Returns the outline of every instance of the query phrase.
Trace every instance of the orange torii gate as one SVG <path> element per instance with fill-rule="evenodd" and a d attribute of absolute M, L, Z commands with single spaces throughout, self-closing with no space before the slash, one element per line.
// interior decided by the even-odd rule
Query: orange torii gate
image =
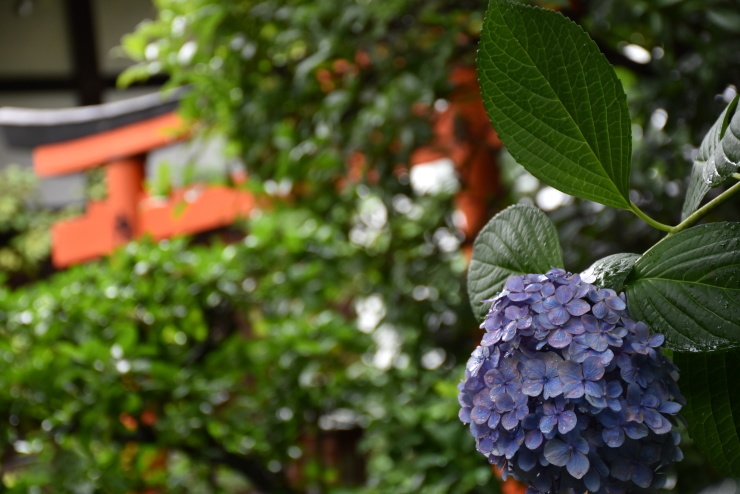
<path fill-rule="evenodd" d="M 88 202 L 86 213 L 73 219 L 58 222 L 52 229 L 52 262 L 57 267 L 64 267 L 93 259 L 112 252 L 116 247 L 145 234 L 159 240 L 179 234 L 191 234 L 231 224 L 238 216 L 247 214 L 254 206 L 254 199 L 244 191 L 224 186 L 208 186 L 200 184 L 175 190 L 167 199 L 150 197 L 144 189 L 146 154 L 152 150 L 172 144 L 189 136 L 181 120 L 174 112 L 178 98 L 177 94 L 167 100 L 158 95 L 150 95 L 118 102 L 59 110 L 45 110 L 6 108 L 0 110 L 0 123 L 10 144 L 19 147 L 33 148 L 34 169 L 40 177 L 49 177 L 79 172 L 104 166 L 107 191 L 106 200 Z"/>

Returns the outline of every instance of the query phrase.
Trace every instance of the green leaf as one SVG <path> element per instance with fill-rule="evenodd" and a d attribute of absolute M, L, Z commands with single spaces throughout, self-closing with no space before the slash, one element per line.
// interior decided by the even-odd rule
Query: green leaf
<path fill-rule="evenodd" d="M 521 5 L 507 1 L 493 0 L 489 6 L 482 30 L 478 67 L 484 105 L 500 137 L 514 158 L 541 181 L 566 193 L 614 207 L 630 209 L 629 182 L 631 150 L 631 123 L 625 94 L 615 72 L 595 44 L 581 28 L 557 12 Z"/>
<path fill-rule="evenodd" d="M 624 281 L 630 273 L 635 263 L 640 257 L 640 255 L 631 253 L 618 253 L 603 258 L 595 262 L 585 271 L 581 274 L 582 278 L 600 288 L 609 288 L 618 292 L 622 289 Z"/>
<path fill-rule="evenodd" d="M 740 158 L 740 114 L 737 110 L 738 96 L 736 96 L 728 105 L 707 133 L 700 146 L 692 168 L 691 176 L 682 212 L 682 219 L 687 218 L 695 211 L 710 188 L 719 186 L 738 169 Z"/>
<path fill-rule="evenodd" d="M 673 358 L 681 373 L 679 386 L 688 403 L 681 411 L 688 423 L 689 434 L 707 459 L 722 473 L 729 476 L 740 476 L 740 378 L 740 350 L 694 353 L 692 352 L 675 352 Z"/>
<path fill-rule="evenodd" d="M 483 319 L 489 308 L 482 301 L 492 298 L 501 290 L 506 279 L 512 275 L 538 273 L 544 273 L 553 267 L 563 267 L 562 253 L 555 227 L 544 212 L 533 206 L 521 204 L 509 207 L 493 217 L 481 231 L 474 242 L 472 258 L 468 275 L 468 290 L 473 311 L 478 318 Z"/>
<path fill-rule="evenodd" d="M 637 261 L 626 283 L 628 304 L 634 319 L 644 321 L 657 331 L 665 334 L 668 347 L 678 351 L 701 351 L 735 347 L 740 347 L 740 223 L 712 223 L 691 228 L 666 238 L 657 244 Z"/>

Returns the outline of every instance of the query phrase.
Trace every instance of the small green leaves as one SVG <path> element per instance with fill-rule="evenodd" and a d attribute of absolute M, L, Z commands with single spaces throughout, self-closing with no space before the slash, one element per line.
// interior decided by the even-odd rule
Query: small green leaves
<path fill-rule="evenodd" d="M 682 412 L 687 420 L 690 435 L 698 447 L 715 468 L 727 476 L 740 476 L 740 379 L 740 350 L 697 353 L 691 352 L 674 352 L 674 361 L 681 371 L 679 383 L 682 392 L 688 401 Z"/>
<path fill-rule="evenodd" d="M 500 0 L 493 0 L 489 6 L 483 26 L 478 63 L 484 105 L 500 137 L 516 160 L 540 180 L 566 193 L 619 208 L 630 209 L 631 204 L 628 197 L 631 148 L 631 125 L 625 94 L 616 74 L 596 45 L 581 28 L 558 13 Z"/>
<path fill-rule="evenodd" d="M 483 319 L 489 309 L 483 301 L 494 297 L 502 288 L 504 282 L 511 275 L 535 273 L 544 273 L 553 267 L 563 267 L 562 253 L 554 225 L 544 213 L 534 206 L 520 204 L 509 207 L 492 218 L 479 234 L 475 241 L 468 277 L 468 286 L 469 296 L 474 313 L 479 319 Z"/>
<path fill-rule="evenodd" d="M 688 189 L 682 212 L 682 219 L 685 219 L 695 211 L 710 188 L 719 186 L 740 167 L 740 112 L 737 111 L 738 97 L 736 96 L 725 109 L 706 135 L 699 148 L 698 153 L 693 165 Z"/>
<path fill-rule="evenodd" d="M 678 351 L 703 351 L 723 348 L 740 347 L 740 223 L 712 223 L 691 228 L 662 240 L 637 261 L 626 283 L 629 309 L 635 319 L 644 321 L 657 331 L 665 334 L 667 346 Z"/>
<path fill-rule="evenodd" d="M 619 253 L 602 258 L 595 262 L 585 271 L 580 275 L 587 281 L 600 288 L 609 288 L 618 292 L 622 290 L 623 283 L 632 270 L 633 266 L 640 256 L 632 253 Z"/>

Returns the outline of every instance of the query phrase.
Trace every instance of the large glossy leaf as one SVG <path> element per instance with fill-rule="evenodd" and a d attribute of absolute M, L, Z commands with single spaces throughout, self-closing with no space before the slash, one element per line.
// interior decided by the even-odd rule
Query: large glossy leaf
<path fill-rule="evenodd" d="M 509 207 L 492 218 L 479 234 L 474 243 L 472 259 L 469 267 L 468 282 L 469 296 L 474 313 L 482 320 L 489 308 L 483 301 L 494 297 L 502 288 L 503 284 L 508 277 L 515 274 L 544 273 L 553 267 L 563 267 L 562 253 L 554 225 L 542 211 L 533 206 L 520 204 Z"/>
<path fill-rule="evenodd" d="M 736 96 L 725 109 L 703 139 L 693 164 L 690 181 L 682 211 L 683 220 L 695 211 L 710 188 L 719 186 L 733 173 L 737 170 L 740 165 L 740 114 L 737 110 L 738 97 Z"/>
<path fill-rule="evenodd" d="M 629 173 L 631 149 L 631 125 L 625 94 L 616 74 L 596 45 L 581 28 L 557 12 L 522 5 L 503 0 L 492 0 L 489 6 L 483 26 L 478 61 L 478 67 L 484 104 L 498 134 L 516 160 L 540 180 L 566 193 L 620 208 L 629 208 Z"/>
<path fill-rule="evenodd" d="M 584 280 L 600 288 L 609 288 L 617 291 L 621 291 L 624 281 L 630 273 L 635 263 L 640 257 L 640 255 L 631 253 L 619 253 L 602 258 L 593 264 L 585 271 L 581 275 Z"/>
<path fill-rule="evenodd" d="M 687 398 L 687 403 L 682 412 L 687 421 L 690 435 L 705 457 L 721 472 L 729 476 L 740 476 L 740 378 L 740 350 L 709 352 L 674 352 L 674 360 L 681 372 L 679 384 L 682 393 Z"/>
<path fill-rule="evenodd" d="M 668 347 L 681 351 L 700 351 L 734 347 L 740 347 L 740 223 L 712 223 L 687 229 L 658 243 L 637 261 L 626 283 L 629 310 L 635 318 L 646 322 L 655 330 L 665 334 Z"/>

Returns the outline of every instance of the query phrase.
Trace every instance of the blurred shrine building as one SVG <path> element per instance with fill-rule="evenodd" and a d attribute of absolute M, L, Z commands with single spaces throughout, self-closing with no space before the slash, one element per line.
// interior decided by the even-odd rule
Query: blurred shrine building
<path fill-rule="evenodd" d="M 0 167 L 19 162 L 31 168 L 42 181 L 41 196 L 46 204 L 56 208 L 70 203 L 84 204 L 84 214 L 55 224 L 52 233 L 52 262 L 59 268 L 104 256 L 128 241 L 146 234 L 157 240 L 180 234 L 191 234 L 226 226 L 252 209 L 255 200 L 240 188 L 200 184 L 173 186 L 164 194 L 147 192 L 145 185 L 166 161 L 215 161 L 217 172 L 230 173 L 218 143 L 193 142 L 175 111 L 181 91 L 163 95 L 157 91 L 163 80 L 153 79 L 147 86 L 121 91 L 115 90 L 115 78 L 129 62 L 109 55 L 123 34 L 133 30 L 138 21 L 155 14 L 150 0 L 68 0 L 53 2 L 24 1 L 0 4 L 0 28 L 0 131 Z M 412 184 L 417 183 L 421 190 L 449 177 L 461 183 L 456 199 L 458 226 L 470 240 L 490 216 L 489 202 L 500 186 L 496 155 L 500 145 L 483 109 L 473 67 L 458 67 L 449 74 L 454 91 L 433 113 L 434 139 L 411 156 Z M 84 191 L 85 174 L 96 169 L 104 175 L 106 193 L 104 199 L 88 200 Z M 352 163 L 348 163 L 348 174 L 352 177 Z"/>
<path fill-rule="evenodd" d="M 86 261 L 111 253 L 117 247 L 145 234 L 159 240 L 181 234 L 192 234 L 229 225 L 254 207 L 254 198 L 238 187 L 198 184 L 173 189 L 167 196 L 153 195 L 145 189 L 147 154 L 189 137 L 187 129 L 175 112 L 181 91 L 173 91 L 169 96 L 154 94 L 110 103 L 52 110 L 7 107 L 0 109 L 0 123 L 7 142 L 14 147 L 32 149 L 33 168 L 39 177 L 55 177 L 97 169 L 104 170 L 107 195 L 103 200 L 90 200 L 83 215 L 56 223 L 52 231 L 52 262 L 59 268 Z M 412 157 L 412 180 L 421 189 L 450 174 L 459 176 L 462 186 L 456 197 L 457 208 L 461 213 L 459 226 L 467 238 L 472 238 L 487 218 L 487 198 L 499 187 L 495 153 L 500 144 L 489 124 L 479 99 L 474 69 L 458 68 L 451 74 L 454 90 L 446 106 L 435 114 L 434 137 L 431 144 L 417 150 Z M 236 183 L 245 178 L 236 176 Z"/>

